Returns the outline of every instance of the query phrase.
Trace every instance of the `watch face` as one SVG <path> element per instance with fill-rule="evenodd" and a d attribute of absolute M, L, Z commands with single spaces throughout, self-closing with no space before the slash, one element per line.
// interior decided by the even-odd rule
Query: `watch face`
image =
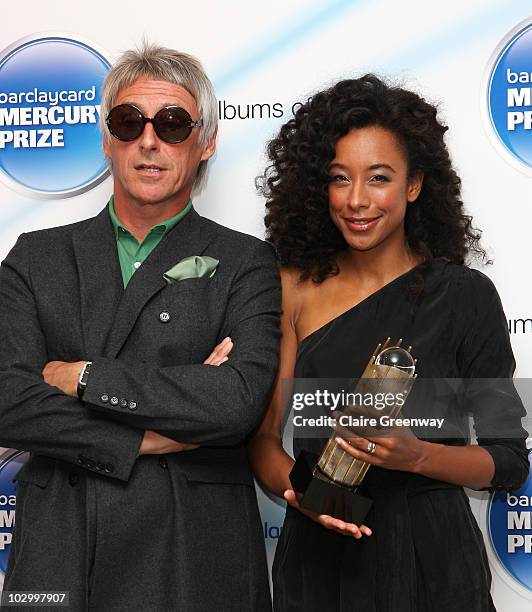
<path fill-rule="evenodd" d="M 80 377 L 79 377 L 77 390 L 79 398 L 81 398 L 85 389 L 87 385 L 88 376 L 90 371 L 90 367 L 92 362 L 87 362 L 83 367 L 80 373 Z"/>
<path fill-rule="evenodd" d="M 86 385 L 92 362 L 87 362 L 84 366 L 82 371 L 81 380 L 82 384 Z"/>

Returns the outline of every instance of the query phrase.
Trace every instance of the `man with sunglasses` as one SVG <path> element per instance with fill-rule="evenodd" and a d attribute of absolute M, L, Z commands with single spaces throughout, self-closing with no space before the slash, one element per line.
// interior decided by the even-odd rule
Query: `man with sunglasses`
<path fill-rule="evenodd" d="M 0 267 L 0 445 L 31 451 L 31 457 L 18 474 L 17 520 L 4 587 L 4 591 L 68 592 L 70 610 L 124 610 L 202 612 L 209 610 L 262 612 L 271 609 L 263 540 L 253 481 L 246 457 L 244 442 L 260 419 L 276 373 L 278 358 L 280 295 L 274 255 L 267 244 L 204 219 L 192 208 L 191 193 L 205 177 L 206 163 L 215 151 L 217 105 L 212 86 L 195 58 L 172 50 L 148 45 L 125 53 L 107 76 L 102 96 L 103 148 L 111 164 L 115 194 L 97 217 L 67 226 L 23 234 Z"/>

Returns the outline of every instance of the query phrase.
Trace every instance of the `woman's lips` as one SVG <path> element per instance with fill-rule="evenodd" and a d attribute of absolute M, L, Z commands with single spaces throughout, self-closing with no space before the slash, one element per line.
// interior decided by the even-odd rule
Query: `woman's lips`
<path fill-rule="evenodd" d="M 364 232 L 369 230 L 373 228 L 377 224 L 381 217 L 375 217 L 373 218 L 344 218 L 344 222 L 351 231 L 358 232 Z"/>

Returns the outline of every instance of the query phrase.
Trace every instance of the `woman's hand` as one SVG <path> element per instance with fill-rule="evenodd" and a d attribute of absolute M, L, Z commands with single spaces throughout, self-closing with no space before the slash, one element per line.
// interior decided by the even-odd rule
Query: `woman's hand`
<path fill-rule="evenodd" d="M 460 486 L 481 490 L 491 486 L 495 471 L 495 466 L 491 455 L 485 448 L 474 445 L 455 446 L 420 440 L 412 434 L 405 436 L 404 429 L 401 434 L 394 437 L 355 437 L 335 438 L 339 445 L 352 456 L 373 465 L 389 469 L 407 471 Z M 373 447 L 370 443 L 375 444 L 375 450 L 370 452 Z"/>
<path fill-rule="evenodd" d="M 359 540 L 364 535 L 371 536 L 372 532 L 370 528 L 364 525 L 359 527 L 354 524 L 345 522 L 329 515 L 319 514 L 305 509 L 300 506 L 298 499 L 302 494 L 297 494 L 291 489 L 287 489 L 284 493 L 284 497 L 289 505 L 297 509 L 303 514 L 324 527 L 335 531 L 343 535 L 352 536 Z"/>
<path fill-rule="evenodd" d="M 408 429 L 402 427 L 395 436 L 356 437 L 337 437 L 336 442 L 354 458 L 386 469 L 416 472 L 424 460 L 427 443 L 420 440 Z"/>

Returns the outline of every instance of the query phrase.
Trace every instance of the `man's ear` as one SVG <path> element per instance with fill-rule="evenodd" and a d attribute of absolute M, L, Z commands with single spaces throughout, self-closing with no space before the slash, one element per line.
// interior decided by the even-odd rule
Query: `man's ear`
<path fill-rule="evenodd" d="M 407 192 L 407 201 L 410 203 L 414 202 L 418 197 L 420 193 L 422 186 L 424 177 L 423 173 L 419 172 L 412 177 L 409 181 Z"/>
<path fill-rule="evenodd" d="M 108 159 L 108 160 L 110 164 L 112 160 L 110 143 L 109 136 L 105 133 L 104 132 L 102 146 L 103 146 L 103 150 L 105 155 Z"/>
<path fill-rule="evenodd" d="M 216 128 L 215 132 L 209 139 L 204 147 L 201 158 L 201 161 L 205 161 L 209 159 L 209 158 L 213 156 L 216 150 L 216 141 L 218 128 Z"/>

